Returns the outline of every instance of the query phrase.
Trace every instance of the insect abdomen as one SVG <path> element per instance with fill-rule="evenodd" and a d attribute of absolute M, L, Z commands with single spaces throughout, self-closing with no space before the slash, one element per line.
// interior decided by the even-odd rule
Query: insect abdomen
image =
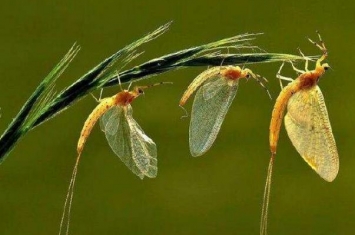
<path fill-rule="evenodd" d="M 279 134 L 284 113 L 286 107 L 289 100 L 294 93 L 298 91 L 299 87 L 298 83 L 295 81 L 285 87 L 280 93 L 276 100 L 274 108 L 272 112 L 272 116 L 270 124 L 270 133 L 269 137 L 270 149 L 272 154 L 276 154 L 277 143 L 279 138 Z"/>
<path fill-rule="evenodd" d="M 183 106 L 189 98 L 194 92 L 197 89 L 207 80 L 214 76 L 217 76 L 220 72 L 223 67 L 213 67 L 203 72 L 195 78 L 191 84 L 190 84 L 185 92 L 182 97 L 179 103 L 180 106 Z"/>
<path fill-rule="evenodd" d="M 112 98 L 106 98 L 100 101 L 100 104 L 94 109 L 86 120 L 82 129 L 79 140 L 78 139 L 77 151 L 80 155 L 82 151 L 86 141 L 98 119 L 109 109 L 115 105 L 114 98 L 110 97 Z"/>

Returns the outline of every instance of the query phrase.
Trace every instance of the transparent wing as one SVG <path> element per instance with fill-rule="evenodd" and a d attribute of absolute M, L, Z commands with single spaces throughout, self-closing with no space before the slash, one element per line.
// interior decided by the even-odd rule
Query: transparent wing
<path fill-rule="evenodd" d="M 185 103 L 189 98 L 195 91 L 197 89 L 204 83 L 208 80 L 211 79 L 216 76 L 220 76 L 220 70 L 225 67 L 221 67 L 217 66 L 219 67 L 213 67 L 206 70 L 197 76 L 190 84 L 184 93 L 180 101 L 180 105 L 184 105 Z"/>
<path fill-rule="evenodd" d="M 102 131 L 111 135 L 113 135 L 117 132 L 119 124 L 119 120 L 118 115 L 119 117 L 120 112 L 122 112 L 122 108 L 118 107 L 119 106 L 114 106 L 105 113 L 100 119 L 100 127 Z"/>
<path fill-rule="evenodd" d="M 226 114 L 236 94 L 238 85 L 237 82 L 231 83 L 230 86 L 224 78 L 217 78 L 202 86 L 197 92 L 193 103 L 191 115 L 191 119 L 189 133 L 190 153 L 191 151 L 192 156 L 200 156 L 206 152 L 212 145 L 216 138 Z"/>
<path fill-rule="evenodd" d="M 339 163 L 338 154 L 327 111 L 322 93 L 318 86 L 310 89 L 297 92 L 291 97 L 288 103 L 288 111 L 285 117 L 285 125 L 288 135 L 296 149 L 306 162 L 324 179 L 330 182 L 334 180 L 337 175 L 339 167 Z"/>
<path fill-rule="evenodd" d="M 127 113 L 127 120 L 130 127 L 131 135 L 132 157 L 137 166 L 142 172 L 145 175 L 151 178 L 156 177 L 157 173 L 157 150 L 156 145 L 144 132 L 137 122 L 133 118 L 131 114 L 133 112 L 129 111 Z"/>
<path fill-rule="evenodd" d="M 212 78 L 211 77 L 211 81 L 207 83 L 201 88 L 203 92 L 203 96 L 206 101 L 216 96 L 225 85 L 226 87 L 226 80 L 224 79 L 220 76 L 216 76 Z"/>
<path fill-rule="evenodd" d="M 107 127 L 110 126 L 113 121 L 112 117 L 116 117 L 117 131 L 113 134 L 109 131 L 105 132 L 106 137 L 110 146 L 114 152 L 132 172 L 142 179 L 145 176 L 153 178 L 157 176 L 157 152 L 155 143 L 146 135 L 136 121 L 132 117 L 132 107 L 129 105 L 124 108 L 117 105 L 118 115 L 111 115 L 111 118 L 107 119 L 106 130 L 113 130 Z"/>

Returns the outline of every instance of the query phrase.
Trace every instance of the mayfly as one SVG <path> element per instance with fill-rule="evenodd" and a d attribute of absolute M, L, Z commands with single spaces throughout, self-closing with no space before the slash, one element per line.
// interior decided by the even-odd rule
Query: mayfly
<path fill-rule="evenodd" d="M 240 79 L 245 78 L 247 79 L 251 77 L 260 83 L 261 86 L 265 88 L 271 98 L 269 92 L 260 80 L 260 76 L 255 74 L 249 69 L 243 69 L 238 66 L 218 66 L 206 70 L 196 77 L 186 90 L 181 99 L 179 105 L 182 107 L 193 93 L 194 91 L 198 89 L 192 107 L 191 118 L 189 132 L 189 142 L 191 155 L 195 157 L 200 156 L 209 150 L 216 138 L 226 114 L 237 92 Z"/>
<path fill-rule="evenodd" d="M 111 97 L 100 99 L 98 104 L 88 117 L 83 126 L 77 146 L 77 151 L 78 155 L 75 163 L 64 206 L 64 209 L 61 221 L 59 235 L 61 232 L 65 216 L 67 217 L 66 234 L 68 234 L 73 193 L 80 157 L 87 139 L 99 118 L 100 118 L 100 126 L 105 135 L 110 146 L 113 151 L 132 172 L 142 179 L 146 176 L 152 178 L 156 177 L 157 173 L 157 151 L 155 143 L 143 131 L 137 122 L 132 118 L 132 108 L 130 104 L 139 96 L 143 94 L 145 89 L 155 86 L 168 83 L 163 82 L 145 86 L 140 86 L 134 87 L 132 91 L 127 90 L 123 90 L 117 94 Z"/>
<path fill-rule="evenodd" d="M 260 234 L 267 235 L 267 220 L 271 181 L 273 164 L 276 153 L 277 146 L 281 124 L 286 107 L 287 105 L 287 113 L 284 120 L 287 133 L 292 143 L 298 152 L 309 165 L 314 170 L 325 180 L 329 182 L 333 181 L 337 175 L 339 168 L 339 161 L 338 154 L 323 96 L 321 91 L 317 84 L 320 78 L 330 67 L 327 63 L 322 63 L 327 57 L 327 49 L 318 32 L 320 42 L 319 44 L 309 39 L 309 41 L 320 49 L 324 53 L 316 62 L 315 70 L 308 71 L 308 59 L 305 63 L 305 72 L 296 68 L 291 64 L 295 71 L 301 73 L 295 80 L 279 75 L 284 64 L 282 64 L 278 72 L 277 76 L 280 80 L 281 87 L 281 79 L 291 81 L 286 87 L 282 89 L 275 103 L 270 124 L 270 133 L 269 137 L 271 156 L 268 169 L 263 200 Z"/>

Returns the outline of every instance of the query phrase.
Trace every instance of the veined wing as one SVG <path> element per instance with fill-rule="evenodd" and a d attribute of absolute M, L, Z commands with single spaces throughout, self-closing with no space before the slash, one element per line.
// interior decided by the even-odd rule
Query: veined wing
<path fill-rule="evenodd" d="M 296 149 L 307 163 L 324 179 L 330 182 L 334 180 L 337 175 L 339 167 L 339 163 L 338 154 L 329 119 L 323 96 L 320 87 L 316 86 L 308 90 L 302 90 L 294 94 L 290 99 L 288 103 L 288 112 L 285 117 L 285 124 L 288 135 Z"/>
<path fill-rule="evenodd" d="M 180 101 L 180 106 L 183 106 L 189 98 L 194 92 L 196 90 L 204 83 L 208 80 L 211 79 L 215 79 L 215 77 L 220 77 L 220 71 L 225 67 L 221 67 L 219 66 L 217 67 L 213 67 L 206 70 L 197 76 L 190 84 L 184 93 Z"/>
<path fill-rule="evenodd" d="M 131 143 L 132 153 L 132 157 L 137 166 L 145 176 L 152 178 L 156 177 L 157 173 L 157 150 L 156 145 L 144 132 L 137 122 L 133 119 L 132 114 L 132 110 L 130 106 L 129 106 L 126 113 L 127 119 L 127 123 L 130 128 Z"/>
<path fill-rule="evenodd" d="M 101 120 L 104 125 L 106 120 L 106 129 L 105 134 L 110 146 L 114 152 L 132 172 L 142 179 L 146 176 L 152 178 L 157 176 L 157 152 L 155 143 L 146 135 L 136 121 L 132 118 L 132 109 L 129 104 L 125 107 L 117 106 L 117 115 L 111 115 L 111 119 L 104 116 Z M 114 133 L 110 127 L 114 124 L 110 122 L 116 122 L 117 126 L 117 131 Z M 114 114 L 114 111 L 109 110 Z"/>
<path fill-rule="evenodd" d="M 117 132 L 119 124 L 119 116 L 123 109 L 117 106 L 114 106 L 105 113 L 100 119 L 100 127 L 102 131 L 108 134 L 113 135 Z"/>
<path fill-rule="evenodd" d="M 220 76 L 216 76 L 212 78 L 211 77 L 211 81 L 207 83 L 201 88 L 203 93 L 203 97 L 205 101 L 207 101 L 211 99 L 217 95 L 227 84 L 227 80 Z"/>
<path fill-rule="evenodd" d="M 212 145 L 216 138 L 228 110 L 236 94 L 238 86 L 237 82 L 230 83 L 229 85 L 226 79 L 218 77 L 202 86 L 197 92 L 193 103 L 191 115 L 191 119 L 189 133 L 190 153 L 191 151 L 192 156 L 200 156 L 206 152 Z"/>

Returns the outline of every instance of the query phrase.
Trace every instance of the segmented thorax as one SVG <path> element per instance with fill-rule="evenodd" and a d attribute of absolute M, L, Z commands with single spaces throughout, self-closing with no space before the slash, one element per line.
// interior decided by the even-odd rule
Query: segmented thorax
<path fill-rule="evenodd" d="M 118 93 L 115 97 L 115 101 L 116 105 L 125 106 L 126 106 L 132 102 L 138 95 L 137 96 L 136 92 L 124 90 L 124 91 Z"/>
<path fill-rule="evenodd" d="M 244 74 L 239 66 L 230 66 L 226 67 L 220 72 L 222 76 L 228 79 L 233 80 L 237 80 L 242 77 L 246 77 L 241 75 L 245 75 Z"/>
<path fill-rule="evenodd" d="M 299 88 L 300 90 L 307 89 L 314 87 L 318 82 L 320 77 L 324 72 L 323 73 L 319 71 L 315 70 L 313 70 L 305 73 L 299 76 L 298 81 L 299 79 Z"/>

